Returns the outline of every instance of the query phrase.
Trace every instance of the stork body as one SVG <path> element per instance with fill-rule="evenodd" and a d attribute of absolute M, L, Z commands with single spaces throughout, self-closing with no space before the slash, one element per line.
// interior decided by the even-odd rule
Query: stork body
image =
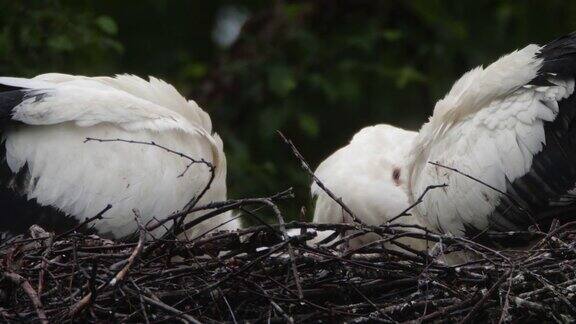
<path fill-rule="evenodd" d="M 200 163 L 190 165 L 190 161 L 158 147 L 162 146 L 198 160 L 204 160 L 215 166 L 215 178 L 210 188 L 202 198 L 199 204 L 226 199 L 226 161 L 221 140 L 212 130 L 210 117 L 195 102 L 186 100 L 171 85 L 152 77 L 149 82 L 134 76 L 100 77 L 93 78 L 60 74 L 46 74 L 30 79 L 0 78 L 0 116 L 2 131 L 2 146 L 0 172 L 0 230 L 15 232 L 24 231 L 29 224 L 38 223 L 60 230 L 68 229 L 69 225 L 95 215 L 109 204 L 113 207 L 93 226 L 101 233 L 116 237 L 128 235 L 137 229 L 133 210 L 138 209 L 143 224 L 155 218 L 161 219 L 183 209 L 190 200 L 201 192 L 211 178 L 207 165 Z M 195 234 L 232 219 L 230 214 L 224 214 L 193 229 Z M 114 139 L 152 143 L 159 146 L 114 141 L 110 142 L 86 141 L 87 138 L 106 140 Z M 220 228 L 237 228 L 238 222 L 232 221 Z"/>
<path fill-rule="evenodd" d="M 408 198 L 401 185 L 404 178 L 400 170 L 401 166 L 405 163 L 406 156 L 417 133 L 397 128 L 387 125 L 375 125 L 361 130 L 354 136 L 349 144 L 339 149 L 320 164 L 315 173 L 319 180 L 338 197 L 342 198 L 343 203 L 363 222 L 370 225 L 380 225 L 392 219 L 408 207 Z M 317 197 L 313 222 L 318 223 L 352 223 L 353 221 L 346 211 L 314 182 L 311 189 L 312 195 Z M 350 247 L 355 248 L 381 238 L 375 234 L 371 233 L 350 239 Z M 415 217 L 405 217 L 394 222 L 420 225 Z M 321 240 L 329 234 L 322 232 L 315 241 Z M 424 243 L 409 240 L 411 245 Z"/>
<path fill-rule="evenodd" d="M 507 55 L 485 68 L 479 67 L 470 71 L 457 81 L 447 96 L 436 104 L 432 117 L 422 128 L 414 142 L 406 168 L 408 173 L 407 191 L 411 201 L 416 201 L 428 185 L 447 184 L 447 187 L 430 191 L 425 195 L 423 202 L 415 207 L 415 214 L 433 230 L 458 236 L 478 237 L 491 231 L 502 232 L 527 229 L 530 225 L 543 221 L 542 215 L 552 208 L 563 208 L 576 202 L 571 193 L 576 184 L 576 97 L 574 93 L 574 82 L 576 75 L 576 34 L 571 34 L 543 46 L 531 45 Z M 445 167 L 457 169 L 459 173 Z"/>

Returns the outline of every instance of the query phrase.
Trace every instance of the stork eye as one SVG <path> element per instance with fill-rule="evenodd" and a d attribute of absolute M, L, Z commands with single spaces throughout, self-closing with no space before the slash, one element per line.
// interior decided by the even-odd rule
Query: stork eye
<path fill-rule="evenodd" d="M 392 174 L 392 175 L 393 180 L 397 186 L 398 185 L 400 184 L 400 178 L 401 172 L 400 168 L 394 168 Z"/>

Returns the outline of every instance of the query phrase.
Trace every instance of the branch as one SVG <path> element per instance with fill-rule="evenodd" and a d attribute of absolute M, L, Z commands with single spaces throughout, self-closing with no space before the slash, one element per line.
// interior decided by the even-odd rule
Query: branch
<path fill-rule="evenodd" d="M 105 208 L 96 215 L 92 217 L 88 218 L 87 217 L 84 221 L 73 228 L 65 232 L 58 235 L 54 238 L 55 241 L 59 240 L 80 229 L 84 226 L 96 220 L 101 220 L 104 214 L 108 211 L 113 207 L 110 203 Z"/>
<path fill-rule="evenodd" d="M 287 244 L 288 253 L 290 258 L 292 271 L 297 289 L 299 299 L 303 299 L 303 295 L 300 281 L 301 281 L 297 268 L 297 265 L 295 260 L 295 256 L 292 244 L 290 242 L 290 238 L 287 233 L 284 220 L 280 211 L 276 205 L 272 201 L 268 200 L 262 201 L 271 208 L 276 216 L 277 217 L 280 229 L 283 235 L 283 239 Z"/>
<path fill-rule="evenodd" d="M 202 158 L 203 159 L 196 159 L 188 155 L 156 143 L 153 141 L 148 142 L 122 139 L 103 139 L 87 137 L 84 142 L 85 143 L 93 141 L 104 143 L 113 142 L 121 142 L 131 144 L 135 144 L 153 146 L 180 157 L 189 160 L 190 162 L 178 177 L 183 177 L 185 174 L 193 164 L 202 164 L 206 166 L 210 173 L 210 178 L 199 194 L 191 198 L 183 208 L 183 210 L 180 214 L 185 215 L 189 214 L 191 209 L 197 204 L 210 188 L 215 178 L 215 166 L 211 163 Z M 180 219 L 175 225 L 175 227 L 179 227 L 184 219 Z"/>
<path fill-rule="evenodd" d="M 20 286 L 29 297 L 33 304 L 38 317 L 41 323 L 45 324 L 49 323 L 41 301 L 37 293 L 28 281 L 24 278 L 18 274 L 13 272 L 4 272 L 3 275 L 14 283 Z"/>
<path fill-rule="evenodd" d="M 426 187 L 424 191 L 415 202 L 399 214 L 388 221 L 387 220 L 386 224 L 389 224 L 401 217 L 410 215 L 408 212 L 412 209 L 418 205 L 423 202 L 424 197 L 428 192 L 429 191 L 434 189 L 439 188 L 447 187 L 449 185 L 445 184 L 442 184 L 438 185 L 430 185 Z"/>
<path fill-rule="evenodd" d="M 142 226 L 139 221 L 140 216 L 138 211 L 134 209 L 135 219 L 138 224 L 140 233 L 139 238 L 137 245 L 133 251 L 128 259 L 126 264 L 116 275 L 109 283 L 110 286 L 115 286 L 120 283 L 124 280 L 126 275 L 138 256 L 139 256 L 143 249 L 146 237 L 146 231 Z"/>
<path fill-rule="evenodd" d="M 330 190 L 325 186 L 322 182 L 314 173 L 304 158 L 296 147 L 291 140 L 284 136 L 282 132 L 278 131 L 279 135 L 282 139 L 291 149 L 294 156 L 298 159 L 301 164 L 301 166 L 309 175 L 313 180 L 324 192 L 344 209 L 351 217 L 355 222 L 362 225 L 366 225 L 364 222 L 357 218 L 347 205 L 345 205 L 341 198 L 339 198 Z"/>
<path fill-rule="evenodd" d="M 188 223 L 184 224 L 184 228 L 180 230 L 177 234 L 189 229 L 206 220 L 221 214 L 227 211 L 236 209 L 244 206 L 256 204 L 261 204 L 263 198 L 247 198 L 243 199 L 233 199 L 222 202 L 216 202 L 192 208 L 187 211 L 177 213 L 163 219 L 153 224 L 149 224 L 145 227 L 147 231 L 152 231 L 166 223 L 172 220 L 174 220 L 187 215 L 190 213 L 205 210 L 212 210 L 212 211 L 196 218 Z M 292 188 L 283 191 L 263 199 L 268 199 L 272 201 L 278 201 L 293 198 L 294 196 Z"/>

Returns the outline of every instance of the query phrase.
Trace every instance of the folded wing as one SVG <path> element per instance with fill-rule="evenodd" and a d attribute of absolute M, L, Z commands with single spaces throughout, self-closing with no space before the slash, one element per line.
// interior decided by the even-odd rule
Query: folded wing
<path fill-rule="evenodd" d="M 115 139 L 130 141 L 153 142 L 199 160 L 208 161 L 216 167 L 216 178 L 211 188 L 204 198 L 205 202 L 226 199 L 226 163 L 220 138 L 212 133 L 210 117 L 192 101 L 187 101 L 171 86 L 157 79 L 147 81 L 133 76 L 105 77 L 92 78 L 59 74 L 47 74 L 32 79 L 0 78 L 0 116 L 2 121 L 3 151 L 2 179 L 2 196 L 15 195 L 44 209 L 49 208 L 78 221 L 94 215 L 108 204 L 114 205 L 104 220 L 97 223 L 96 228 L 101 232 L 119 236 L 127 235 L 136 228 L 132 209 L 138 209 L 146 222 L 155 217 L 164 217 L 180 209 L 195 195 L 199 194 L 211 177 L 206 165 L 196 164 L 188 167 L 190 161 L 151 145 L 132 144 L 124 142 L 85 142 L 86 138 Z M 9 220 L 3 217 L 3 222 L 17 222 L 19 215 L 23 214 L 20 200 L 13 203 L 7 198 L 1 200 L 12 213 Z"/>

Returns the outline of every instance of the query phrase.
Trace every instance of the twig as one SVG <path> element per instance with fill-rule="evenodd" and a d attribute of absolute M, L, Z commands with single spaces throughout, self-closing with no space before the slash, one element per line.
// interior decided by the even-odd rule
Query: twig
<path fill-rule="evenodd" d="M 103 215 L 113 207 L 110 203 L 104 209 L 94 216 L 86 219 L 84 221 L 73 228 L 58 235 L 53 239 L 55 240 L 59 240 L 80 229 L 86 225 L 93 222 L 93 221 L 102 219 Z"/>
<path fill-rule="evenodd" d="M 115 142 L 121 142 L 131 144 L 135 144 L 151 146 L 156 147 L 163 150 L 167 152 L 189 160 L 193 164 L 202 164 L 206 165 L 209 169 L 213 169 L 214 167 L 212 163 L 207 161 L 203 159 L 197 159 L 193 158 L 188 155 L 178 151 L 174 150 L 162 145 L 158 144 L 153 141 L 147 142 L 145 141 L 129 140 L 117 138 L 115 139 L 108 139 L 94 138 L 88 137 L 83 141 L 86 143 L 93 141 L 102 143 Z M 178 177 L 183 177 L 185 173 L 190 167 L 190 163 L 186 168 Z"/>
<path fill-rule="evenodd" d="M 47 247 L 46 249 L 42 254 L 42 259 L 41 268 L 38 279 L 38 296 L 41 298 L 44 286 L 45 273 L 48 266 L 48 261 L 47 259 L 52 250 L 52 247 L 54 239 L 54 235 L 51 233 L 47 241 L 46 242 Z"/>
<path fill-rule="evenodd" d="M 146 145 L 156 147 L 170 153 L 190 161 L 190 162 L 178 176 L 182 178 L 193 164 L 203 164 L 208 168 L 210 175 L 209 179 L 205 186 L 202 189 L 199 194 L 191 198 L 183 208 L 183 211 L 179 214 L 185 215 L 189 214 L 191 209 L 202 199 L 211 186 L 215 178 L 216 172 L 214 164 L 203 159 L 196 159 L 184 153 L 174 150 L 162 145 L 158 144 L 153 141 L 147 142 L 143 141 L 129 140 L 117 138 L 118 139 L 104 139 L 87 137 L 84 142 L 85 143 L 92 141 L 103 143 L 114 142 L 121 142 L 131 144 Z M 182 219 L 176 223 L 176 229 L 181 223 Z"/>
<path fill-rule="evenodd" d="M 404 216 L 410 215 L 408 212 L 418 205 L 423 202 L 424 197 L 428 192 L 429 191 L 434 189 L 439 188 L 447 187 L 449 185 L 445 184 L 442 184 L 438 185 L 430 185 L 425 188 L 425 189 L 416 201 L 403 211 L 401 213 L 387 221 L 386 224 L 390 224 L 397 219 Z"/>
<path fill-rule="evenodd" d="M 45 324 L 49 323 L 48 319 L 45 312 L 41 301 L 37 293 L 28 281 L 20 275 L 16 273 L 12 272 L 4 272 L 3 275 L 14 283 L 20 286 L 29 297 L 33 304 L 38 317 L 41 323 Z"/>
<path fill-rule="evenodd" d="M 113 287 L 124 280 L 128 271 L 136 259 L 143 249 L 146 235 L 145 231 L 138 221 L 138 212 L 134 211 L 136 215 L 136 220 L 139 225 L 140 229 L 140 235 L 138 243 L 133 251 L 127 260 L 125 266 L 110 280 L 105 282 L 95 289 L 93 289 L 83 297 L 74 305 L 70 311 L 70 317 L 74 318 L 88 306 L 91 304 L 96 297 L 96 293 L 100 292 L 108 285 Z"/>
<path fill-rule="evenodd" d="M 510 270 L 500 277 L 497 281 L 484 295 L 473 307 L 468 313 L 459 323 L 461 324 L 468 323 L 472 318 L 478 314 L 478 311 L 498 288 L 499 288 L 504 279 L 508 278 L 511 272 L 511 270 Z"/>
<path fill-rule="evenodd" d="M 288 323 L 293 324 L 294 322 L 293 318 L 288 315 L 278 304 L 271 300 L 270 303 L 282 316 L 286 321 Z"/>
<path fill-rule="evenodd" d="M 180 319 L 184 320 L 186 323 L 201 324 L 203 323 L 190 315 L 166 304 L 159 300 L 154 299 L 142 294 L 138 294 L 129 290 L 127 291 L 131 294 L 140 297 L 147 303 L 152 306 L 156 307 L 169 313 L 175 316 Z"/>
<path fill-rule="evenodd" d="M 498 324 L 504 323 L 506 320 L 507 315 L 509 314 L 509 310 L 510 294 L 512 286 L 512 276 L 515 270 L 511 270 L 510 273 L 508 280 L 508 286 L 505 297 L 504 298 L 504 304 L 502 307 L 501 315 L 499 319 Z"/>
<path fill-rule="evenodd" d="M 262 201 L 271 208 L 276 216 L 278 220 L 281 231 L 283 235 L 283 239 L 287 244 L 288 252 L 290 259 L 292 271 L 294 278 L 299 298 L 303 300 L 302 286 L 301 288 L 300 277 L 297 268 L 293 246 L 290 242 L 290 238 L 287 233 L 283 216 L 278 208 L 272 201 L 268 200 Z"/>
<path fill-rule="evenodd" d="M 337 203 L 349 214 L 353 221 L 360 224 L 365 225 L 363 221 L 357 218 L 347 205 L 342 201 L 342 198 L 338 198 L 333 192 L 326 187 L 323 183 L 315 174 L 312 170 L 309 165 L 296 147 L 291 140 L 284 136 L 282 132 L 278 131 L 279 135 L 282 139 L 291 149 L 294 156 L 298 159 L 300 163 L 302 168 L 306 171 L 313 180 L 327 195 Z"/>
<path fill-rule="evenodd" d="M 428 163 L 457 173 L 468 178 L 489 188 L 503 195 L 509 199 L 520 211 L 526 213 L 535 223 L 535 221 L 529 211 L 524 208 L 515 198 L 503 191 L 477 178 L 463 172 L 455 168 L 443 165 L 437 162 L 428 161 Z"/>
<path fill-rule="evenodd" d="M 197 217 L 186 225 L 181 231 L 189 229 L 210 218 L 221 214 L 227 211 L 236 209 L 248 205 L 259 204 L 262 202 L 261 198 L 244 198 L 246 199 L 229 200 L 224 202 L 212 203 L 202 206 L 195 207 L 186 211 L 174 214 L 154 223 L 147 224 L 146 229 L 148 231 L 153 231 L 164 224 L 168 222 L 187 215 L 190 213 L 205 210 L 213 209 L 213 211 L 204 215 Z M 276 201 L 293 198 L 292 188 L 288 189 L 273 195 L 266 198 L 272 201 Z"/>
<path fill-rule="evenodd" d="M 139 238 L 137 245 L 128 259 L 126 264 L 116 275 L 111 281 L 110 279 L 109 285 L 113 287 L 122 282 L 123 282 L 129 270 L 136 259 L 142 251 L 144 247 L 144 243 L 146 238 L 146 232 L 138 220 L 140 216 L 138 211 L 134 209 L 135 219 L 138 224 L 140 229 L 140 233 Z"/>

